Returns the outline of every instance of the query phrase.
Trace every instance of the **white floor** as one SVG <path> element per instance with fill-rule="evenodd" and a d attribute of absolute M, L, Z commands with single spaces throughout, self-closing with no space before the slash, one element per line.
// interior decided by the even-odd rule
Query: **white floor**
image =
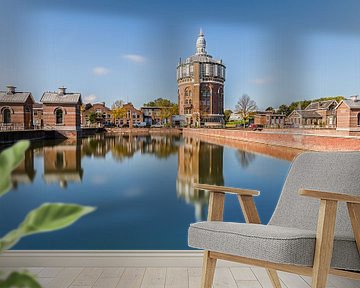
<path fill-rule="evenodd" d="M 69 252 L 59 251 L 42 251 L 35 252 L 23 251 L 17 252 L 11 251 L 0 257 L 0 271 L 7 273 L 16 270 L 27 270 L 35 275 L 44 288 L 146 288 L 191 288 L 200 287 L 201 269 L 201 253 L 192 251 L 100 251 L 96 252 L 92 251 Z M 218 261 L 214 284 L 215 288 L 272 288 L 271 284 L 264 269 L 222 261 Z M 283 288 L 310 288 L 311 278 L 287 273 L 279 272 Z M 327 287 L 338 288 L 360 288 L 360 281 L 356 281 L 338 277 L 331 276 Z"/>

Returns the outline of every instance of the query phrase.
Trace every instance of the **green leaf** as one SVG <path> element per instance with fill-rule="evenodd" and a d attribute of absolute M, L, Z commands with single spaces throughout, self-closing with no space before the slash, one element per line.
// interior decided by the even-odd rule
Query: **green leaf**
<path fill-rule="evenodd" d="M 7 192 L 11 189 L 11 172 L 23 161 L 25 156 L 25 152 L 28 148 L 31 142 L 28 141 L 20 141 L 10 147 L 1 152 L 0 155 L 0 196 L 4 195 Z"/>
<path fill-rule="evenodd" d="M 36 209 L 29 212 L 24 221 L 19 226 L 17 229 L 11 231 L 2 238 L 0 240 L 0 250 L 8 249 L 15 245 L 22 237 L 37 233 L 52 231 L 64 228 L 70 225 L 83 216 L 95 210 L 95 207 L 77 205 L 75 204 L 53 203 L 45 203 Z"/>
<path fill-rule="evenodd" d="M 26 272 L 12 272 L 8 277 L 8 278 L 4 280 L 0 280 L 0 288 L 11 288 L 9 287 L 17 288 L 15 287 L 22 288 L 41 288 L 41 285 L 36 281 L 32 275 Z"/>

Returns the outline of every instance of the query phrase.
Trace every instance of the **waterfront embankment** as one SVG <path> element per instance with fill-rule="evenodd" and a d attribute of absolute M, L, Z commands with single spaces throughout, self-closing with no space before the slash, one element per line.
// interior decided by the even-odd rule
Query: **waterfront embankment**
<path fill-rule="evenodd" d="M 260 131 L 253 131 L 242 129 L 207 129 L 203 128 L 197 129 L 191 128 L 183 129 L 183 136 L 197 136 L 222 139 L 218 144 L 231 145 L 234 147 L 234 140 L 241 141 L 293 148 L 297 149 L 319 151 L 360 151 L 360 136 L 346 136 L 336 132 L 336 131 L 322 133 L 322 130 L 305 130 L 297 129 L 292 131 L 291 129 L 286 130 L 276 129 L 267 129 Z"/>
<path fill-rule="evenodd" d="M 106 128 L 106 135 L 129 135 L 127 134 L 136 135 L 152 135 L 150 134 L 159 135 L 157 134 L 164 135 L 179 135 L 182 133 L 182 129 L 174 128 Z"/>

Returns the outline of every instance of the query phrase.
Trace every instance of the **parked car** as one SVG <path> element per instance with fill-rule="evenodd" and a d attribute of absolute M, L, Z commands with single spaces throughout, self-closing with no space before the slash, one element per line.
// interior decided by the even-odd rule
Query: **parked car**
<path fill-rule="evenodd" d="M 264 126 L 259 124 L 251 124 L 250 123 L 249 128 L 254 131 L 258 130 L 259 131 L 263 130 Z"/>
<path fill-rule="evenodd" d="M 148 125 L 147 124 L 146 122 L 137 122 L 139 123 L 135 123 L 134 126 L 135 127 L 140 128 L 144 128 Z"/>
<path fill-rule="evenodd" d="M 160 128 L 164 127 L 162 124 L 158 123 L 151 125 L 151 128 Z"/>

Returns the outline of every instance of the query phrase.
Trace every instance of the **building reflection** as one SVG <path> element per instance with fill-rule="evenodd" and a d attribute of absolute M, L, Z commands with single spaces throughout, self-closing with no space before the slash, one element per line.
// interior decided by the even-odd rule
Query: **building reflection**
<path fill-rule="evenodd" d="M 244 168 L 246 168 L 255 160 L 256 156 L 256 154 L 242 150 L 239 149 L 236 154 L 241 166 Z"/>
<path fill-rule="evenodd" d="M 59 183 L 60 187 L 65 188 L 67 187 L 68 183 L 75 182 L 82 182 L 83 170 L 81 164 L 81 147 L 80 143 L 71 143 L 65 142 L 58 145 L 49 147 L 44 147 L 43 151 L 44 163 L 44 179 L 46 183 Z"/>
<path fill-rule="evenodd" d="M 196 221 L 204 220 L 206 216 L 206 208 L 208 204 L 209 192 L 202 190 L 194 189 L 192 183 L 203 183 L 215 185 L 224 185 L 223 168 L 223 147 L 217 145 L 206 143 L 194 138 L 184 138 L 184 143 L 178 147 L 178 173 L 176 187 L 178 196 L 186 201 L 186 203 L 191 203 L 195 208 L 195 217 Z"/>
<path fill-rule="evenodd" d="M 28 149 L 25 153 L 25 157 L 24 159 L 16 169 L 12 172 L 11 177 L 13 187 L 15 188 L 20 184 L 27 184 L 32 183 L 35 177 L 36 173 L 35 169 L 34 168 L 34 150 L 32 149 Z"/>

